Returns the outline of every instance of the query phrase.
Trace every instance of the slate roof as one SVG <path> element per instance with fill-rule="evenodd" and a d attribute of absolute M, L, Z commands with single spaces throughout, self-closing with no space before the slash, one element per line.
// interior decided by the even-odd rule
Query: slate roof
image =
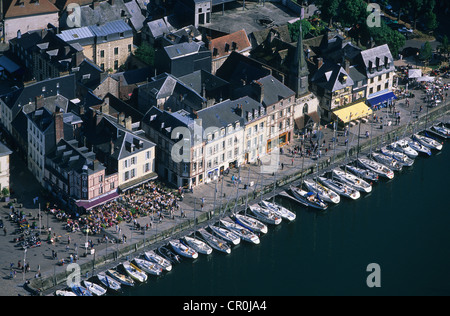
<path fill-rule="evenodd" d="M 264 95 L 262 105 L 269 106 L 278 102 L 283 99 L 287 99 L 295 95 L 295 92 L 271 75 L 269 75 L 259 79 L 256 82 L 263 85 L 264 89 Z"/>
<path fill-rule="evenodd" d="M 334 91 L 342 89 L 349 86 L 353 86 L 354 82 L 347 72 L 338 64 L 329 61 L 325 61 L 321 67 L 314 73 L 311 79 L 312 82 L 328 91 L 334 92 Z M 345 75 L 347 78 L 344 83 L 343 79 Z"/>
<path fill-rule="evenodd" d="M 387 44 L 383 44 L 383 45 L 375 47 L 361 51 L 360 56 L 360 61 L 365 71 L 368 78 L 372 78 L 380 75 L 384 73 L 394 71 L 395 69 L 394 60 Z M 373 73 L 370 73 L 369 68 L 370 66 L 374 67 Z M 390 65 L 387 69 L 385 66 L 385 59 L 387 59 L 387 63 Z M 377 61 L 381 69 L 377 71 Z"/>
<path fill-rule="evenodd" d="M 174 59 L 178 58 L 197 53 L 199 52 L 201 48 L 203 43 L 193 42 L 184 42 L 186 43 L 182 43 L 164 47 L 164 51 L 165 50 L 167 55 L 170 59 Z"/>
<path fill-rule="evenodd" d="M 57 95 L 58 93 L 70 100 L 76 97 L 75 87 L 76 87 L 75 75 L 71 74 L 71 75 L 43 80 L 15 90 L 1 96 L 0 98 L 12 111 L 12 118 L 14 118 L 24 105 L 35 101 L 36 96 L 43 96 L 44 98 Z"/>
<path fill-rule="evenodd" d="M 211 127 L 224 128 L 230 125 L 234 125 L 235 123 L 239 122 L 241 127 L 243 127 L 245 123 L 244 118 L 236 113 L 235 112 L 235 101 L 227 100 L 209 107 L 203 109 L 197 112 L 198 118 L 202 120 L 202 125 L 203 129 Z"/>
<path fill-rule="evenodd" d="M 78 146 L 78 142 L 74 139 L 69 141 L 62 139 L 58 143 L 53 151 L 47 155 L 47 159 L 51 161 L 60 168 L 60 174 L 68 173 L 72 171 L 81 174 L 83 170 L 87 170 L 88 174 L 92 174 L 102 170 L 106 169 L 104 165 L 95 160 L 95 153 L 89 150 L 85 147 Z M 46 168 L 50 167 L 47 163 Z"/>

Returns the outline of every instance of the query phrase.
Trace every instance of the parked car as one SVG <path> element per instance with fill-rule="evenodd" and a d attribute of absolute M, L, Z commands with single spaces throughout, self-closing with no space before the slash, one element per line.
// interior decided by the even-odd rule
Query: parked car
<path fill-rule="evenodd" d="M 413 33 L 413 30 L 408 28 L 404 26 L 398 29 L 398 31 L 402 33 Z"/>

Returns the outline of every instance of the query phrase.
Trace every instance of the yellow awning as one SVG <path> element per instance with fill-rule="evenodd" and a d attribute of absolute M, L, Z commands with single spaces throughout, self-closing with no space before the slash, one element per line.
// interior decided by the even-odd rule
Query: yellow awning
<path fill-rule="evenodd" d="M 364 102 L 361 102 L 339 109 L 333 111 L 333 114 L 337 116 L 344 124 L 357 119 L 365 117 L 373 113 L 372 109 L 370 109 Z"/>

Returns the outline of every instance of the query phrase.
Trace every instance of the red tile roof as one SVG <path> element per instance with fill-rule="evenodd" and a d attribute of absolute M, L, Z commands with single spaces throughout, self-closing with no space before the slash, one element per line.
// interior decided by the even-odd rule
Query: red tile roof
<path fill-rule="evenodd" d="M 5 18 L 11 18 L 27 16 L 42 14 L 51 13 L 56 13 L 59 11 L 57 7 L 48 0 L 5 0 L 4 4 L 4 8 L 8 8 L 5 11 Z"/>
<path fill-rule="evenodd" d="M 212 53 L 212 58 L 215 59 L 226 56 L 230 55 L 232 51 L 242 52 L 246 50 L 251 50 L 251 45 L 246 33 L 245 30 L 241 30 L 234 33 L 229 34 L 218 38 L 212 39 L 209 43 L 209 48 Z"/>

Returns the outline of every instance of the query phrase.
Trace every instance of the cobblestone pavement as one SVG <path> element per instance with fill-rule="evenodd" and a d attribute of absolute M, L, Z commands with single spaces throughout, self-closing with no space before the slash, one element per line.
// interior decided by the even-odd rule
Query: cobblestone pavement
<path fill-rule="evenodd" d="M 52 252 L 57 252 L 58 259 L 67 258 L 71 254 L 78 253 L 81 264 L 92 260 L 92 255 L 82 256 L 85 251 L 81 246 L 86 242 L 86 236 L 79 232 L 69 233 L 63 229 L 63 223 L 41 211 L 42 218 L 41 223 L 45 228 L 42 232 L 41 239 L 46 239 L 45 229 L 51 226 L 51 231 L 60 237 L 60 241 L 54 244 L 43 242 L 40 247 L 29 249 L 25 252 L 12 241 L 20 235 L 13 232 L 19 227 L 8 219 L 10 210 L 7 202 L 1 202 L 0 207 L 0 217 L 4 223 L 7 233 L 0 232 L 0 296 L 31 295 L 23 286 L 26 281 L 35 277 L 39 267 L 43 278 L 51 276 L 62 271 L 67 268 L 58 265 L 56 260 L 52 258 Z M 211 210 L 220 203 L 226 203 L 233 200 L 237 195 L 244 196 L 248 194 L 250 198 L 253 192 L 258 186 L 271 184 L 275 178 L 280 178 L 301 169 L 303 163 L 305 169 L 316 164 L 317 160 L 309 158 L 302 159 L 289 153 L 289 149 L 301 143 L 298 138 L 288 147 L 284 148 L 284 153 L 280 155 L 280 167 L 276 173 L 261 173 L 261 167 L 253 165 L 241 167 L 240 171 L 234 169 L 221 181 L 209 183 L 194 189 L 193 193 L 185 193 L 183 201 L 179 204 L 187 216 L 182 219 L 180 213 L 175 214 L 174 219 L 166 218 L 160 223 L 149 217 L 138 218 L 139 224 L 144 225 L 151 222 L 152 226 L 150 230 L 146 232 L 146 236 L 133 230 L 133 224 L 121 223 L 121 233 L 126 235 L 128 244 L 161 231 L 169 229 L 187 219 L 192 219 L 201 212 L 206 212 Z M 14 153 L 11 158 L 11 186 L 14 191 L 11 198 L 17 200 L 16 206 L 22 205 L 21 209 L 29 220 L 38 222 L 39 206 L 39 201 L 44 205 L 42 190 L 38 183 L 29 172 L 24 162 Z M 389 109 L 385 108 L 376 112 L 377 116 L 385 117 L 383 130 L 379 128 L 380 124 L 362 123 L 350 128 L 348 136 L 344 136 L 342 130 L 338 134 L 338 143 L 333 143 L 334 130 L 329 127 L 320 128 L 325 142 L 320 160 L 327 159 L 332 159 L 333 154 L 339 154 L 358 144 L 358 139 L 361 143 L 369 140 L 364 136 L 367 130 L 375 137 L 393 129 L 394 125 L 388 125 L 389 121 L 393 122 L 393 113 L 389 113 Z M 426 110 L 419 112 L 419 105 L 423 103 L 423 92 L 415 90 L 415 99 L 410 99 L 410 106 L 406 105 L 404 100 L 397 100 L 396 110 L 400 111 L 402 119 L 401 124 L 413 123 L 417 116 L 425 114 Z M 97 255 L 103 255 L 115 248 L 124 246 L 121 244 L 97 244 L 98 237 L 88 237 L 94 240 Z M 30 271 L 25 274 L 18 267 L 19 260 L 23 266 L 24 261 L 30 264 Z M 235 186 L 231 180 L 232 175 L 241 179 L 240 185 Z M 107 230 L 108 235 L 113 237 L 117 235 L 114 228 Z M 253 182 L 253 186 L 248 186 L 248 191 L 244 189 L 244 185 Z M 38 203 L 33 202 L 34 197 L 39 197 Z M 202 198 L 204 202 L 204 208 L 200 207 Z M 348 145 L 344 142 L 348 138 Z M 270 163 L 263 160 L 264 164 Z M 70 236 L 70 245 L 68 241 Z"/>

